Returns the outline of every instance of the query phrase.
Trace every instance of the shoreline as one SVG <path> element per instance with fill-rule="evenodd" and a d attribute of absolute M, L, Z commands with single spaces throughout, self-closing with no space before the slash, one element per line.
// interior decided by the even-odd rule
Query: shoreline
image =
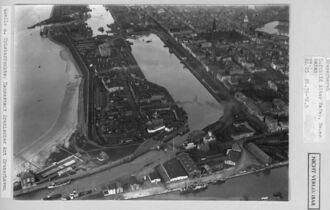
<path fill-rule="evenodd" d="M 69 49 L 49 38 L 50 41 L 62 48 L 59 52 L 59 55 L 66 64 L 64 70 L 67 75 L 68 79 L 64 96 L 62 100 L 58 116 L 50 128 L 28 146 L 15 153 L 14 164 L 16 169 L 15 173 L 26 169 L 25 163 L 29 161 L 38 166 L 43 166 L 45 161 L 52 152 L 55 145 L 62 144 L 66 144 L 75 130 L 76 130 L 79 124 L 78 117 L 80 110 L 79 102 L 81 99 L 81 84 L 83 84 L 83 79 L 81 73 L 74 60 Z M 36 167 L 30 164 L 29 168 Z"/>
<path fill-rule="evenodd" d="M 147 199 L 154 196 L 168 194 L 180 191 L 180 189 L 178 188 L 164 188 L 152 193 L 149 191 L 145 190 L 141 190 L 142 192 L 130 192 L 123 195 L 125 201 L 126 200 L 153 200 L 151 199 Z M 251 170 L 246 172 L 240 173 L 235 173 L 232 175 L 227 176 L 216 180 L 221 180 L 225 181 L 241 177 L 260 173 L 266 170 L 271 170 L 284 167 L 288 167 L 288 163 L 289 162 L 285 161 L 283 163 L 279 163 L 270 165 L 270 166 L 255 170 Z M 210 184 L 211 182 L 207 183 Z M 175 200 L 177 199 L 172 199 Z"/>

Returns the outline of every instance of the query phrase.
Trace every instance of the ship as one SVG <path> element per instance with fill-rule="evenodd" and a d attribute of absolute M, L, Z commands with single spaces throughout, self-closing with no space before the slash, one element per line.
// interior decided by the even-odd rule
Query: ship
<path fill-rule="evenodd" d="M 201 191 L 207 189 L 208 186 L 206 185 L 208 184 L 202 183 L 198 184 L 195 184 L 187 186 L 183 188 L 182 188 L 180 193 L 182 194 L 193 193 Z"/>
<path fill-rule="evenodd" d="M 53 189 L 59 187 L 64 186 L 70 183 L 72 181 L 70 180 L 62 182 L 60 182 L 54 183 L 56 182 L 51 183 L 48 187 L 48 189 Z"/>

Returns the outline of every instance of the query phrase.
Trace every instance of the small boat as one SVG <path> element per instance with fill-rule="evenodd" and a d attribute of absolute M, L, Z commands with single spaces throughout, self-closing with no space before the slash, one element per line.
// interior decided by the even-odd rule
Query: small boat
<path fill-rule="evenodd" d="M 53 189 L 59 187 L 64 186 L 70 183 L 72 181 L 70 180 L 62 182 L 60 182 L 54 183 L 56 182 L 51 183 L 48 187 L 48 189 Z"/>
<path fill-rule="evenodd" d="M 147 40 L 146 43 L 148 43 L 152 42 L 152 40 Z"/>

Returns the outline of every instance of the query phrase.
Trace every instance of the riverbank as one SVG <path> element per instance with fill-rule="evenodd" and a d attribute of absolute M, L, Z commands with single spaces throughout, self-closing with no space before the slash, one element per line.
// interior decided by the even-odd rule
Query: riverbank
<path fill-rule="evenodd" d="M 77 128 L 78 122 L 78 113 L 79 95 L 80 91 L 79 89 L 81 81 L 81 73 L 77 69 L 68 49 L 64 48 L 60 52 L 60 56 L 62 60 L 66 61 L 66 65 L 64 70 L 66 74 L 68 79 L 66 86 L 64 97 L 63 97 L 59 114 L 56 119 L 53 125 L 41 136 L 29 145 L 15 154 L 19 158 L 15 158 L 15 164 L 19 167 L 16 169 L 21 170 L 25 168 L 21 166 L 27 160 L 38 166 L 43 166 L 44 162 L 51 153 L 55 150 L 57 145 L 61 144 L 68 145 L 70 137 Z"/>
<path fill-rule="evenodd" d="M 122 198 L 126 200 L 133 199 L 143 199 L 147 200 L 152 198 L 154 196 L 172 193 L 175 192 L 179 192 L 181 188 L 185 186 L 188 183 L 193 183 L 197 181 L 202 181 L 200 182 L 211 184 L 216 181 L 219 180 L 224 181 L 224 182 L 229 180 L 232 179 L 240 177 L 254 174 L 258 175 L 258 174 L 267 170 L 276 169 L 274 168 L 284 167 L 288 165 L 288 161 L 281 163 L 273 164 L 264 168 L 256 170 L 252 170 L 238 173 L 232 174 L 232 169 L 228 169 L 223 173 L 216 173 L 202 177 L 202 178 L 181 181 L 173 183 L 165 187 L 161 186 L 157 186 L 136 191 L 126 193 L 122 195 Z M 174 193 L 172 199 L 182 199 L 182 195 L 179 195 L 175 196 Z"/>

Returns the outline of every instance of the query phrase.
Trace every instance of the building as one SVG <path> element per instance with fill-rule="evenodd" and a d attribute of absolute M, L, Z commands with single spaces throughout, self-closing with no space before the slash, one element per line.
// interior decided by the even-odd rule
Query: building
<path fill-rule="evenodd" d="M 205 137 L 205 132 L 201 130 L 195 130 L 191 132 L 190 132 L 188 136 L 189 142 L 195 142 L 193 143 L 198 144 L 202 142 L 203 140 L 204 135 Z"/>
<path fill-rule="evenodd" d="M 36 179 L 35 174 L 31 171 L 26 171 L 19 174 L 19 175 L 21 183 L 22 190 L 23 189 L 25 189 L 36 185 Z"/>
<path fill-rule="evenodd" d="M 198 144 L 197 149 L 198 150 L 205 152 L 208 152 L 210 149 L 210 147 L 208 143 L 200 143 L 202 144 Z"/>
<path fill-rule="evenodd" d="M 259 162 L 265 165 L 269 165 L 271 163 L 272 159 L 272 158 L 259 148 L 256 144 L 252 143 L 248 143 L 247 146 L 247 150 L 254 155 Z"/>
<path fill-rule="evenodd" d="M 242 148 L 241 150 L 241 147 L 238 142 L 234 142 L 232 146 L 232 150 L 236 151 L 241 152 Z"/>
<path fill-rule="evenodd" d="M 289 125 L 288 121 L 280 121 L 279 124 L 281 130 L 288 130 L 289 129 Z"/>
<path fill-rule="evenodd" d="M 260 120 L 263 120 L 264 117 L 260 109 L 259 109 L 251 98 L 249 98 L 246 96 L 241 92 L 236 92 L 235 94 L 235 98 L 244 105 L 247 109 L 249 113 L 255 116 Z"/>
<path fill-rule="evenodd" d="M 164 182 L 167 183 L 168 183 L 185 179 L 189 178 L 185 170 L 179 161 L 175 158 L 174 158 L 168 161 L 163 164 L 156 166 L 156 170 L 159 174 Z"/>
<path fill-rule="evenodd" d="M 228 149 L 226 153 L 227 155 L 227 159 L 223 162 L 227 165 L 231 166 L 235 166 L 238 162 L 241 156 L 241 152 L 233 150 L 234 149 Z"/>
<path fill-rule="evenodd" d="M 187 142 L 183 144 L 183 148 L 184 146 L 185 150 L 189 150 L 194 149 L 196 148 L 196 144 L 193 142 L 191 142 L 187 143 Z"/>
<path fill-rule="evenodd" d="M 252 128 L 248 122 L 244 121 L 244 122 L 237 123 L 233 123 L 232 129 L 230 134 L 233 140 L 237 140 L 242 138 L 246 138 L 254 135 L 255 134 L 255 130 Z"/>
<path fill-rule="evenodd" d="M 288 111 L 289 112 L 287 104 L 282 100 L 279 98 L 275 98 L 274 100 L 273 98 L 273 103 L 276 108 L 277 109 L 279 113 L 286 115 L 288 115 Z"/>
<path fill-rule="evenodd" d="M 228 69 L 230 70 L 229 73 L 231 76 L 234 75 L 240 75 L 244 74 L 244 69 L 240 67 L 237 65 L 232 65 L 232 68 Z"/>
<path fill-rule="evenodd" d="M 108 191 L 109 195 L 115 195 L 116 193 L 116 188 L 115 184 L 111 184 L 109 187 Z"/>
<path fill-rule="evenodd" d="M 116 194 L 119 194 L 124 192 L 122 184 L 120 182 L 116 182 L 115 184 L 116 188 Z"/>
<path fill-rule="evenodd" d="M 166 170 L 162 164 L 158 165 L 155 167 L 155 169 L 158 173 L 163 181 L 163 182 L 167 183 L 170 182 L 170 179 L 166 171 Z"/>
<path fill-rule="evenodd" d="M 81 154 L 77 153 L 77 154 L 69 156 L 57 162 L 55 162 L 48 166 L 42 169 L 36 173 L 37 176 L 42 179 L 45 178 L 49 178 L 53 177 L 58 176 L 58 172 L 66 168 L 71 167 L 72 167 L 81 163 L 82 161 L 81 157 L 80 159 Z"/>
<path fill-rule="evenodd" d="M 265 116 L 264 119 L 264 121 L 266 124 L 269 132 L 275 132 L 281 129 L 281 128 L 278 123 L 278 120 L 277 120 L 270 116 Z"/>
<path fill-rule="evenodd" d="M 268 83 L 268 87 L 272 90 L 276 92 L 278 91 L 278 87 L 277 86 L 273 81 L 269 80 L 268 79 L 267 85 Z"/>
<path fill-rule="evenodd" d="M 158 171 L 154 171 L 148 175 L 148 178 L 151 183 L 156 183 L 156 184 L 161 181 L 161 177 L 160 176 L 157 172 Z"/>
<path fill-rule="evenodd" d="M 188 175 L 190 177 L 192 177 L 200 175 L 201 171 L 200 171 L 195 163 L 189 155 L 190 154 L 185 153 L 182 153 L 178 154 L 176 158 L 177 158 L 183 167 L 185 171 Z"/>
<path fill-rule="evenodd" d="M 212 132 L 210 131 L 208 131 L 207 135 L 203 137 L 203 141 L 204 143 L 208 143 L 216 141 L 216 139 Z"/>

